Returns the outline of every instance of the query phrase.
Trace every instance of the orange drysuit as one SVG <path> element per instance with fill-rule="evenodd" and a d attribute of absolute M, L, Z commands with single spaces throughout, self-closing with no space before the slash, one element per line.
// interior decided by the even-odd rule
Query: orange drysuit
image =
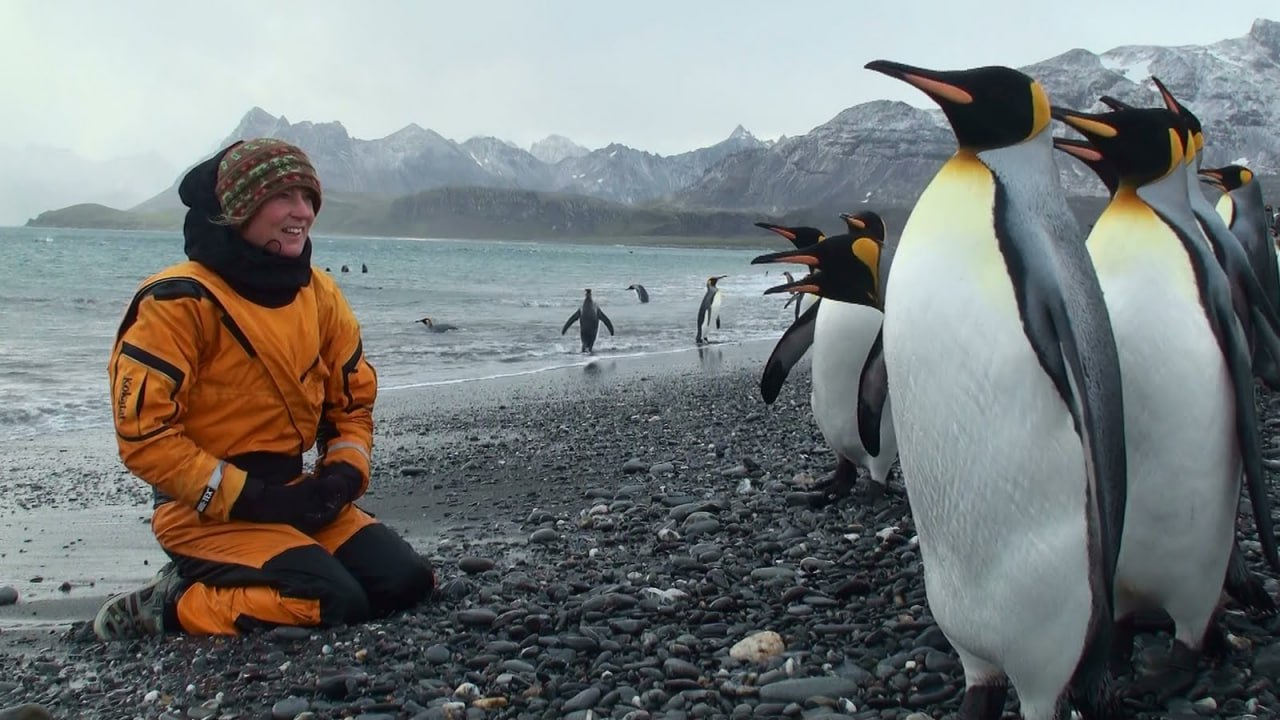
<path fill-rule="evenodd" d="M 229 634 L 260 626 L 352 623 L 413 605 L 430 591 L 435 579 L 429 564 L 400 537 L 351 503 L 331 523 L 309 535 L 288 524 L 243 522 L 230 515 L 250 473 L 279 485 L 314 480 L 304 471 L 302 455 L 318 443 L 318 467 L 340 461 L 355 467 L 362 477 L 357 497 L 368 487 L 377 375 L 364 356 L 359 325 L 335 281 L 322 272 L 310 272 L 279 301 L 266 304 L 250 300 L 219 271 L 217 259 L 199 263 L 206 254 L 224 252 L 226 243 L 245 242 L 229 229 L 191 218 L 186 229 L 188 260 L 148 278 L 135 295 L 121 324 L 109 365 L 114 424 L 122 460 L 129 470 L 154 487 L 156 506 L 151 527 L 189 585 L 172 608 L 180 628 L 192 633 Z M 217 164 L 206 161 L 184 179 L 184 201 L 190 200 L 189 183 L 212 186 Z"/>

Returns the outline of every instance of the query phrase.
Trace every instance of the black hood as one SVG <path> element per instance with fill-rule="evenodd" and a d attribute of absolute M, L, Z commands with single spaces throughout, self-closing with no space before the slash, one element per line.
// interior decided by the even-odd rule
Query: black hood
<path fill-rule="evenodd" d="M 312 243 L 308 237 L 301 255 L 295 258 L 287 258 L 267 252 L 247 242 L 234 227 L 213 222 L 223 213 L 215 191 L 219 162 L 232 145 L 190 170 L 179 185 L 179 197 L 188 208 L 183 229 L 185 253 L 189 259 L 207 267 L 219 275 L 238 293 L 254 303 L 270 307 L 280 307 L 292 301 L 299 289 L 310 283 Z"/>

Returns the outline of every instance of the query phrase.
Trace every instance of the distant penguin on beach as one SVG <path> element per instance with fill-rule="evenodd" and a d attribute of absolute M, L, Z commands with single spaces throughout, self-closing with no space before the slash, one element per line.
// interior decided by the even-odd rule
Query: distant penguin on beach
<path fill-rule="evenodd" d="M 367 264 L 362 263 L 361 268 L 361 272 L 364 273 L 368 273 L 368 269 Z"/>
<path fill-rule="evenodd" d="M 710 276 L 706 281 L 706 291 L 702 299 L 697 318 L 697 327 L 696 344 L 701 345 L 705 342 L 709 342 L 707 337 L 713 324 L 717 330 L 721 327 L 720 322 L 721 292 L 718 288 L 718 281 L 728 275 Z"/>
<path fill-rule="evenodd" d="M 342 264 L 341 269 L 340 269 L 342 273 L 348 273 L 349 271 L 349 266 L 345 264 L 343 266 Z"/>
<path fill-rule="evenodd" d="M 640 303 L 644 304 L 649 302 L 649 296 L 644 286 L 640 284 L 633 284 L 628 286 L 627 290 L 632 290 L 636 291 Z"/>
<path fill-rule="evenodd" d="M 455 325 L 444 323 L 435 323 L 431 317 L 425 317 L 417 321 L 417 322 L 421 323 L 430 331 L 434 333 L 441 333 L 450 330 L 454 330 L 458 329 Z"/>
<path fill-rule="evenodd" d="M 579 322 L 581 345 L 581 353 L 593 353 L 593 348 L 601 321 L 607 327 L 611 336 L 615 334 L 613 325 L 607 316 L 594 301 L 592 295 L 592 290 L 589 288 L 584 290 L 584 297 L 581 308 L 575 311 L 567 320 L 562 328 L 561 334 L 564 335 L 575 322 Z"/>

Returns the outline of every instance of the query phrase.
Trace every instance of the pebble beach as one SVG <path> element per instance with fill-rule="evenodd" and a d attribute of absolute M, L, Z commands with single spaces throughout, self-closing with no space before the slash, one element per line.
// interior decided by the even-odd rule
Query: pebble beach
<path fill-rule="evenodd" d="M 929 614 L 911 517 L 899 476 L 882 499 L 852 497 L 830 507 L 812 508 L 809 485 L 836 466 L 808 410 L 808 360 L 797 367 L 774 405 L 762 403 L 758 377 L 772 343 L 743 343 L 640 359 L 613 359 L 541 376 L 425 388 L 380 396 L 373 487 L 361 504 L 400 532 L 437 566 L 440 585 L 432 600 L 408 612 L 359 626 L 317 630 L 288 628 L 236 639 L 173 636 L 107 644 L 96 642 L 86 622 L 105 595 L 143 581 L 165 560 L 147 529 L 149 490 L 122 470 L 109 442 L 71 438 L 43 448 L 22 448 L 2 471 L 17 480 L 0 506 L 0 586 L 13 586 L 19 602 L 0 609 L 0 710 L 0 718 L 417 718 L 839 718 L 919 720 L 954 716 L 964 688 L 958 660 Z M 1162 698 L 1132 690 L 1162 661 L 1170 636 L 1159 631 L 1138 636 L 1133 674 L 1118 679 L 1126 710 L 1134 718 L 1273 718 L 1280 712 L 1280 619 L 1249 617 L 1227 602 L 1223 616 L 1232 652 L 1218 663 L 1203 661 L 1197 683 L 1185 696 Z M 1249 522 L 1242 543 L 1250 568 L 1265 576 L 1270 593 L 1280 588 L 1263 563 Z M 1280 418 L 1280 406 L 1262 394 L 1264 416 Z"/>

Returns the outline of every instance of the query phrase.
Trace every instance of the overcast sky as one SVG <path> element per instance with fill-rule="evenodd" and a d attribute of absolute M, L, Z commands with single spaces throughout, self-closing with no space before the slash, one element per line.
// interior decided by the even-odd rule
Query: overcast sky
<path fill-rule="evenodd" d="M 954 68 L 987 64 L 1025 65 L 1079 46 L 1098 53 L 1123 44 L 1205 44 L 1246 34 L 1255 17 L 1280 18 L 1277 0 L 1231 0 L 1181 9 L 1167 0 L 1080 0 L 1063 2 L 919 0 L 768 2 L 752 0 L 536 1 L 301 0 L 185 2 L 138 0 L 0 0 L 0 68 L 4 68 L 0 144 L 60 146 L 95 160 L 154 151 L 177 167 L 185 167 L 211 151 L 253 105 L 291 121 L 340 121 L 355 138 L 376 139 L 414 122 L 460 142 L 477 134 L 498 136 L 524 146 L 553 132 L 592 148 L 614 141 L 666 155 L 718 142 L 740 123 L 762 139 L 804 133 L 852 105 L 879 97 L 927 105 L 920 92 L 861 67 L 880 57 L 924 66 Z"/>

